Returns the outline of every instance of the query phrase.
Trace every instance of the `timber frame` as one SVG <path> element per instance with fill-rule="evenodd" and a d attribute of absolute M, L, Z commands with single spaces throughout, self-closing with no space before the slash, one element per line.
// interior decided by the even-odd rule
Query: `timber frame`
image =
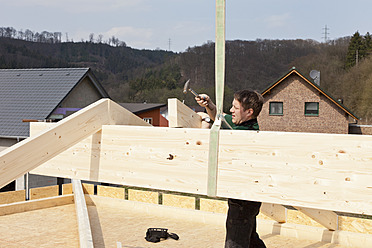
<path fill-rule="evenodd" d="M 209 129 L 189 128 L 188 126 L 199 127 L 200 117 L 192 113 L 176 99 L 168 100 L 169 107 L 176 116 L 170 116 L 170 120 L 178 120 L 177 128 L 152 127 L 110 100 L 106 99 L 97 102 L 57 123 L 31 123 L 31 137 L 0 153 L 1 186 L 27 172 L 44 175 L 125 185 L 145 188 L 180 192 L 198 195 L 207 195 Z M 372 215 L 372 183 L 371 162 L 372 136 L 244 131 L 234 130 L 220 130 L 218 176 L 216 184 L 217 197 L 245 199 L 264 202 L 262 212 L 278 223 L 286 223 L 287 206 L 292 206 L 315 220 L 331 232 L 338 232 L 338 221 L 336 212 Z M 78 180 L 74 187 L 74 194 L 80 191 Z M 82 196 L 75 196 L 75 205 Z M 76 209 L 85 209 L 84 204 Z M 88 236 L 87 241 L 89 248 L 89 234 L 82 234 Z M 33 163 L 29 163 L 31 156 Z"/>

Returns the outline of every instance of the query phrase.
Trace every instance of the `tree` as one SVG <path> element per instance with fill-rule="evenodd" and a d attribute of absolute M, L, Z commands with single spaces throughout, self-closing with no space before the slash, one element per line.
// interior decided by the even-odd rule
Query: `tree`
<path fill-rule="evenodd" d="M 367 54 L 372 51 L 372 38 L 369 32 L 367 32 L 364 39 L 365 41 L 366 50 Z"/>
<path fill-rule="evenodd" d="M 346 68 L 350 68 L 358 64 L 358 63 L 366 54 L 366 47 L 365 42 L 363 38 L 359 33 L 358 31 L 351 37 L 349 45 L 346 60 L 346 65 L 345 63 Z"/>
<path fill-rule="evenodd" d="M 97 43 L 102 43 L 103 37 L 103 35 L 101 34 L 99 34 L 97 39 Z"/>
<path fill-rule="evenodd" d="M 89 41 L 90 43 L 94 43 L 94 33 L 90 33 L 89 37 Z"/>

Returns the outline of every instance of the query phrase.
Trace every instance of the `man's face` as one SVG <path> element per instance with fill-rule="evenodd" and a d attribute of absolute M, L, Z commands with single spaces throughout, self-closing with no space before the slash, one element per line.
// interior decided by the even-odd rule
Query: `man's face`
<path fill-rule="evenodd" d="M 231 107 L 230 111 L 232 115 L 232 122 L 236 125 L 238 125 L 252 118 L 253 110 L 252 108 L 245 110 L 244 109 L 241 105 L 241 104 L 238 100 L 234 99 L 232 103 L 232 107 Z"/>

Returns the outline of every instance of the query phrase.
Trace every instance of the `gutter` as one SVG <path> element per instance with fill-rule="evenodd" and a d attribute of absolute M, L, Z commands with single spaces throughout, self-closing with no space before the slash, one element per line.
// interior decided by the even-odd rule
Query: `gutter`
<path fill-rule="evenodd" d="M 21 141 L 19 140 L 21 139 L 25 139 L 29 137 L 27 136 L 6 136 L 0 135 L 0 138 L 16 139 L 17 139 L 17 142 Z"/>

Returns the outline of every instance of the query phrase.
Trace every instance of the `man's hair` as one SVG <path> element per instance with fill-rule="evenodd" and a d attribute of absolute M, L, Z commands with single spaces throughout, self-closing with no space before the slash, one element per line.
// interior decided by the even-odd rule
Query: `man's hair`
<path fill-rule="evenodd" d="M 246 110 L 252 108 L 253 110 L 253 117 L 256 118 L 259 114 L 261 111 L 263 104 L 263 98 L 261 94 L 256 91 L 245 89 L 246 90 L 242 90 L 235 92 L 234 97 L 237 101 L 239 101 L 244 110 Z"/>

